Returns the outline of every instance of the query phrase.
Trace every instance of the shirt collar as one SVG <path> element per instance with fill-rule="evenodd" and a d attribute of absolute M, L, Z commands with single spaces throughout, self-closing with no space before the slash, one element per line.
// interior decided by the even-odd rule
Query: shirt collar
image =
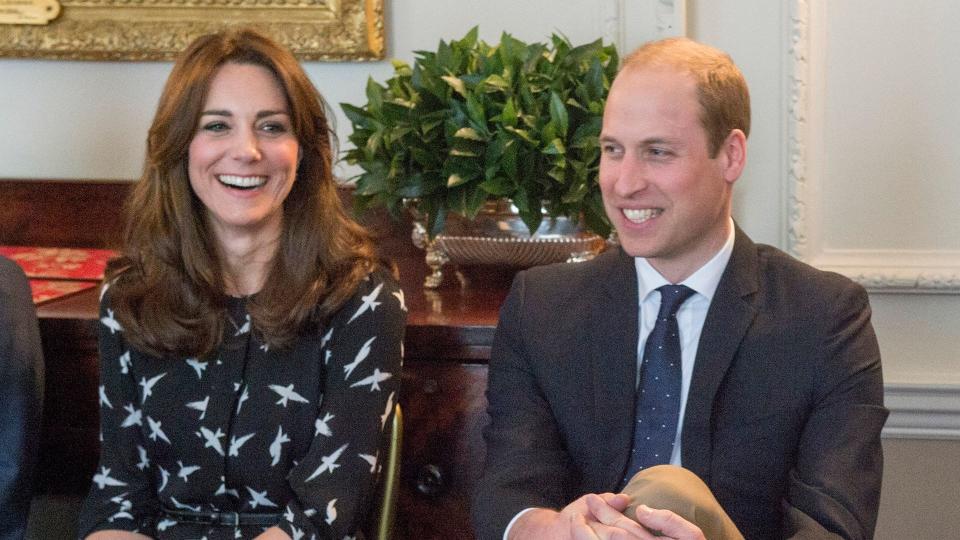
<path fill-rule="evenodd" d="M 680 284 L 685 285 L 704 297 L 710 302 L 717 289 L 719 282 L 732 254 L 735 235 L 735 228 L 730 217 L 731 224 L 730 232 L 726 241 L 719 251 L 706 263 Z M 635 256 L 635 263 L 638 279 L 638 290 L 641 301 L 645 300 L 649 294 L 661 286 L 671 284 L 644 258 Z"/>

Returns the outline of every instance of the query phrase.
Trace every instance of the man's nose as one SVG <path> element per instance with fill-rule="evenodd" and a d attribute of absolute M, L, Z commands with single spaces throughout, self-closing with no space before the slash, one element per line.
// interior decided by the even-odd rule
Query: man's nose
<path fill-rule="evenodd" d="M 616 194 L 621 197 L 627 198 L 638 192 L 645 190 L 649 184 L 649 168 L 640 160 L 626 157 L 620 162 L 613 187 Z"/>

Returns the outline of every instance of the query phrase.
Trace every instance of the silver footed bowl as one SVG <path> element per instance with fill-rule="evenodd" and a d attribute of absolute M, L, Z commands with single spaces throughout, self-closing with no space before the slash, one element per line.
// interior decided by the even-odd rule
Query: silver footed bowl
<path fill-rule="evenodd" d="M 488 202 L 475 219 L 469 220 L 450 214 L 443 233 L 430 240 L 427 234 L 423 216 L 416 212 L 415 206 L 410 206 L 414 219 L 413 241 L 416 246 L 426 251 L 426 262 L 433 272 L 425 281 L 425 288 L 437 288 L 442 280 L 442 267 L 449 263 L 464 265 L 496 265 L 522 268 L 560 262 L 579 262 L 591 259 L 606 247 L 606 240 L 598 235 L 585 231 L 576 222 L 565 217 L 551 218 L 545 216 L 539 228 L 532 235 L 508 200 Z"/>

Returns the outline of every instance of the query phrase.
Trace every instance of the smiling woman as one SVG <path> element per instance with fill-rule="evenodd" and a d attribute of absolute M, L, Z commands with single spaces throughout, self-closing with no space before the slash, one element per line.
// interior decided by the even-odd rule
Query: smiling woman
<path fill-rule="evenodd" d="M 262 34 L 243 29 L 200 37 L 182 54 L 170 74 L 148 137 L 147 164 L 127 203 L 123 258 L 105 281 L 100 323 L 100 361 L 101 459 L 80 518 L 80 535 L 91 539 L 168 538 L 340 538 L 357 533 L 369 509 L 382 430 L 393 411 L 398 385 L 405 310 L 395 278 L 378 264 L 368 234 L 345 214 L 331 175 L 331 138 L 323 101 L 291 53 Z"/>

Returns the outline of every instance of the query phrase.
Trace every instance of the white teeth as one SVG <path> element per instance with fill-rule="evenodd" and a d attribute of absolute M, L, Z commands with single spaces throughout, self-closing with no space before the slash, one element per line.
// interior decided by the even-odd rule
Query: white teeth
<path fill-rule="evenodd" d="M 647 220 L 660 215 L 664 211 L 661 209 L 625 209 L 623 211 L 624 216 L 630 221 L 637 224 L 645 222 Z"/>
<path fill-rule="evenodd" d="M 246 188 L 258 187 L 266 183 L 267 179 L 265 176 L 246 176 L 224 175 L 218 175 L 218 180 L 224 184 L 235 187 Z"/>

